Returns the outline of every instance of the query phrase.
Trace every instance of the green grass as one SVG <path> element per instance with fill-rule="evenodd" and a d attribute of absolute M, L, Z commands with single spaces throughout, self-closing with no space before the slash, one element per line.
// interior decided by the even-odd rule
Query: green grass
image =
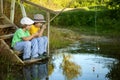
<path fill-rule="evenodd" d="M 83 34 L 85 35 L 89 35 L 104 36 L 108 38 L 119 38 L 120 36 L 120 26 L 119 28 L 120 22 L 119 24 L 120 20 L 120 19 L 117 19 L 113 17 L 114 15 L 111 17 L 111 13 L 110 12 L 112 11 L 105 9 L 107 8 L 102 7 L 102 10 L 97 11 L 97 12 L 93 10 L 88 10 L 90 11 L 85 10 L 77 9 L 70 11 L 65 12 L 58 16 L 52 23 L 53 26 L 55 26 L 66 29 L 71 30 L 75 32 L 78 32 L 80 36 L 81 35 Z M 70 33 L 63 33 L 63 31 L 55 30 L 58 28 L 54 28 L 52 27 L 51 35 L 50 40 L 51 38 L 50 42 L 50 46 L 52 49 L 61 48 L 65 46 L 66 46 L 71 43 L 71 41 L 64 39 L 67 38 L 65 37 L 70 38 Z M 96 18 L 96 24 L 95 21 L 95 16 Z"/>
<path fill-rule="evenodd" d="M 68 35 L 66 34 L 63 35 L 63 31 L 62 33 L 59 29 L 58 31 L 57 28 L 52 27 L 50 31 L 50 51 L 52 49 L 61 48 L 66 46 L 72 42 L 68 40 L 65 40 L 65 35 Z"/>
<path fill-rule="evenodd" d="M 52 50 L 65 47 L 74 42 L 74 41 L 78 36 L 76 33 L 70 30 L 59 28 L 55 27 L 51 27 L 50 30 L 50 50 Z"/>
<path fill-rule="evenodd" d="M 119 28 L 120 23 L 119 23 L 120 21 L 119 16 L 117 13 L 116 15 L 112 14 L 114 12 L 115 14 L 115 11 L 109 10 L 106 9 L 97 11 L 93 10 L 88 10 L 90 11 L 85 10 L 81 10 L 77 9 L 77 10 L 68 11 L 63 13 L 55 19 L 52 23 L 52 25 L 59 26 L 60 24 L 63 28 L 67 28 L 78 32 L 81 34 L 92 35 L 96 35 L 109 37 L 114 38 L 112 37 L 117 38 L 119 38 L 120 36 L 120 26 Z"/>

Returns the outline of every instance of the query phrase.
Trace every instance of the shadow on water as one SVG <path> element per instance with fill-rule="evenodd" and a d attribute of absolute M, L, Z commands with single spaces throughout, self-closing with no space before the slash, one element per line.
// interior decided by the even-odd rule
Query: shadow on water
<path fill-rule="evenodd" d="M 110 66 L 110 71 L 106 76 L 111 80 L 120 80 L 120 74 L 119 76 L 120 68 L 120 61 L 119 63 L 111 67 Z"/>
<path fill-rule="evenodd" d="M 0 56 L 0 80 L 120 80 L 119 71 L 120 73 L 120 56 L 119 58 L 120 52 L 120 45 L 117 43 L 99 43 L 99 50 L 97 45 L 96 47 L 96 43 L 88 42 L 78 42 L 74 44 L 72 44 L 66 48 L 57 50 L 53 53 L 52 58 L 50 58 L 49 62 L 47 61 L 40 63 L 30 65 L 22 67 L 23 66 L 17 66 L 9 64 L 11 63 L 5 63 L 8 61 L 3 60 Z"/>

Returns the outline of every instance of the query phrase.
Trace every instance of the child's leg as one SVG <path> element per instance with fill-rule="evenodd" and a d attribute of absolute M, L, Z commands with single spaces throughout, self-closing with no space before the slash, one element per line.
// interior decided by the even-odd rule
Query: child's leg
<path fill-rule="evenodd" d="M 47 52 L 47 48 L 48 40 L 47 36 L 43 36 L 44 40 L 44 52 Z"/>
<path fill-rule="evenodd" d="M 38 43 L 37 38 L 35 38 L 31 40 L 31 47 L 32 45 L 31 54 L 32 59 L 33 58 L 38 57 Z"/>
<path fill-rule="evenodd" d="M 30 58 L 31 52 L 31 42 L 29 41 L 23 41 L 21 42 L 17 42 L 15 46 L 14 45 L 14 49 L 19 51 L 23 52 L 23 59 Z"/>
<path fill-rule="evenodd" d="M 43 37 L 39 37 L 38 39 L 37 37 L 38 43 L 38 51 L 41 56 L 44 52 L 44 38 Z"/>

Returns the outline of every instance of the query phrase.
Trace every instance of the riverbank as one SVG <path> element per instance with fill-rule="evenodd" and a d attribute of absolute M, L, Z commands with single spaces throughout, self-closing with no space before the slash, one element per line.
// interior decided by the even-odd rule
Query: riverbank
<path fill-rule="evenodd" d="M 50 43 L 51 49 L 54 49 L 61 48 L 68 45 L 68 44 L 73 43 L 76 41 L 82 41 L 89 42 L 87 41 L 92 42 L 90 41 L 94 42 L 92 41 L 99 42 L 112 42 L 119 43 L 120 38 L 119 40 L 119 38 L 114 38 L 106 36 L 95 35 L 94 33 L 92 36 L 90 32 L 88 36 L 88 34 L 81 33 L 70 29 L 57 27 L 55 26 L 51 26 L 50 31 Z"/>
<path fill-rule="evenodd" d="M 68 44 L 71 44 L 76 41 L 80 39 L 80 38 L 79 34 L 71 30 L 63 28 L 59 28 L 54 26 L 55 27 L 51 26 L 50 29 L 50 41 L 49 39 L 50 43 L 50 50 L 54 50 L 59 49 L 65 47 L 70 45 Z"/>
<path fill-rule="evenodd" d="M 69 46 L 69 45 L 74 43 L 77 42 L 93 43 L 94 43 L 94 45 L 100 48 L 100 53 L 110 55 L 114 55 L 118 58 L 120 57 L 118 57 L 120 54 L 120 47 L 119 43 L 120 43 L 118 38 L 113 38 L 106 36 L 108 37 L 104 36 L 100 36 L 92 35 L 81 34 L 80 32 L 76 32 L 73 30 L 65 28 L 56 27 L 54 26 L 53 28 L 53 25 L 50 29 L 51 33 L 50 31 L 50 51 L 53 51 L 57 49 L 63 48 Z"/>

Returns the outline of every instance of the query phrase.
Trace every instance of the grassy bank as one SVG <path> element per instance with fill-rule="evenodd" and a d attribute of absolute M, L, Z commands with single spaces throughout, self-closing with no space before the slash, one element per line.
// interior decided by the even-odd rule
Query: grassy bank
<path fill-rule="evenodd" d="M 107 9 L 103 10 L 84 10 L 78 9 L 76 10 L 67 11 L 63 13 L 52 22 L 52 25 L 56 25 L 56 26 L 60 25 L 64 27 L 62 28 L 66 28 L 66 27 L 70 29 L 81 33 L 81 34 L 92 35 L 106 36 L 109 37 L 115 37 L 119 38 L 120 36 L 120 26 L 119 28 L 120 23 L 118 22 L 120 22 L 119 15 L 115 15 L 110 12 L 114 12 L 114 10 L 105 10 Z"/>
<path fill-rule="evenodd" d="M 79 38 L 79 34 L 77 34 L 74 32 L 70 30 L 61 28 L 53 27 L 51 25 L 50 32 L 50 50 L 52 50 L 65 47 L 72 43 L 77 39 Z"/>

